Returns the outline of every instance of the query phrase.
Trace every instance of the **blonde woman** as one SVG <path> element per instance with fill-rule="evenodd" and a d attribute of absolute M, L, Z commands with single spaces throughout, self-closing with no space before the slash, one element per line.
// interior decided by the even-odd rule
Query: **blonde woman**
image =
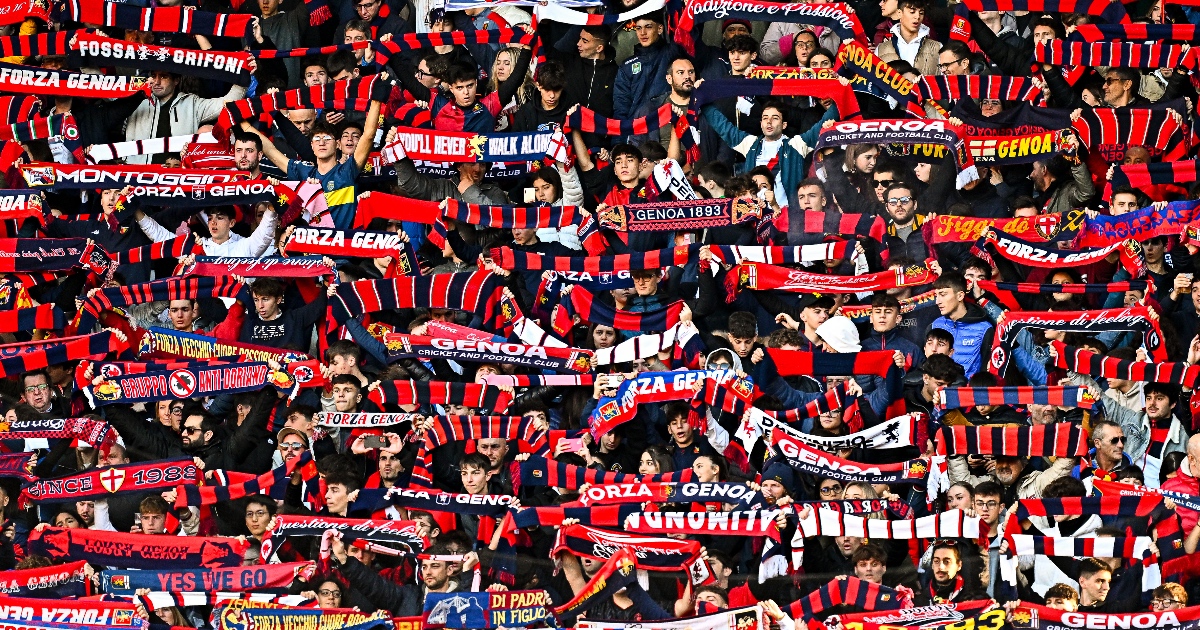
<path fill-rule="evenodd" d="M 489 92 L 496 91 L 501 83 L 509 78 L 516 67 L 520 49 L 512 46 L 498 51 L 492 66 L 488 82 Z M 534 89 L 532 82 L 527 73 L 522 86 L 517 91 L 515 96 L 509 103 L 505 104 L 497 118 L 496 131 L 503 131 L 511 125 L 513 113 L 527 100 Z"/>

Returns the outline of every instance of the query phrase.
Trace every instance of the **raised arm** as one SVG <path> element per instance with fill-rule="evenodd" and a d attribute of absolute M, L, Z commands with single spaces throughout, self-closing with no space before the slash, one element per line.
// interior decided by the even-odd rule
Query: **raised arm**
<path fill-rule="evenodd" d="M 355 162 L 359 170 L 363 168 L 373 146 L 374 142 L 374 138 L 378 129 L 379 123 L 381 103 L 372 99 L 367 115 L 362 135 L 359 140 L 354 153 Z"/>
<path fill-rule="evenodd" d="M 272 163 L 285 172 L 288 170 L 290 159 L 278 149 L 269 138 L 260 132 L 246 121 L 242 121 L 241 125 L 242 129 L 257 134 L 261 139 L 264 153 Z"/>

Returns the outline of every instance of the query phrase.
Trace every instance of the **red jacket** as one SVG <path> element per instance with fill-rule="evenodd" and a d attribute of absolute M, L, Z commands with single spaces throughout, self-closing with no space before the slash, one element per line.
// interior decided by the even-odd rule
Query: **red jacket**
<path fill-rule="evenodd" d="M 1182 463 L 1177 475 L 1161 485 L 1162 489 L 1194 496 L 1200 495 L 1200 480 L 1190 474 L 1190 468 L 1186 459 Z M 1185 536 L 1196 526 L 1200 513 L 1177 505 L 1176 510 Z"/>

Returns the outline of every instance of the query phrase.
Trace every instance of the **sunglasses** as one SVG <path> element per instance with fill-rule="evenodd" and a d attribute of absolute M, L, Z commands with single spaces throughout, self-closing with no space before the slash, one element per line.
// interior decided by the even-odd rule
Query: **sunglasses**
<path fill-rule="evenodd" d="M 1125 436 L 1118 436 L 1110 439 L 1108 444 L 1114 445 L 1119 444 L 1123 444 L 1127 441 Z"/>
<path fill-rule="evenodd" d="M 873 181 L 876 188 L 885 187 L 885 188 L 894 184 L 896 180 L 888 179 L 882 180 L 877 179 Z"/>
<path fill-rule="evenodd" d="M 912 201 L 912 197 L 906 196 L 901 197 L 889 198 L 887 202 L 889 206 L 897 206 L 908 203 Z"/>

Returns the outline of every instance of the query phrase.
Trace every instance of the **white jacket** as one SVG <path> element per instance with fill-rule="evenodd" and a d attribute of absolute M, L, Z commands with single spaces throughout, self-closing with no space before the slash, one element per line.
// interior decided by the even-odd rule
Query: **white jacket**
<path fill-rule="evenodd" d="M 276 214 L 273 210 L 268 210 L 259 225 L 248 239 L 231 232 L 230 238 L 223 243 L 218 244 L 207 238 L 196 238 L 203 248 L 206 256 L 245 257 L 259 257 L 272 248 L 275 230 Z M 138 222 L 145 235 L 156 243 L 175 238 L 176 234 L 163 227 L 148 215 Z"/>
<path fill-rule="evenodd" d="M 242 99 L 246 93 L 246 88 L 234 84 L 224 97 L 210 99 L 202 98 L 190 93 L 179 93 L 174 97 L 169 105 L 167 114 L 170 118 L 170 135 L 187 135 L 194 134 L 202 124 L 216 120 L 227 102 Z M 157 98 L 151 97 L 142 102 L 128 118 L 125 125 L 125 140 L 144 140 L 158 137 L 159 118 L 163 110 Z M 128 164 L 148 164 L 152 160 L 150 155 L 134 155 L 127 158 Z"/>
<path fill-rule="evenodd" d="M 560 174 L 563 188 L 562 198 L 551 205 L 556 206 L 573 206 L 582 207 L 584 199 L 583 189 L 577 172 L 574 166 L 565 170 L 561 164 L 557 164 L 556 168 Z M 536 235 L 541 242 L 558 242 L 565 247 L 576 250 L 582 250 L 582 246 L 577 230 L 577 226 L 570 226 L 563 228 L 541 228 L 537 230 Z"/>

